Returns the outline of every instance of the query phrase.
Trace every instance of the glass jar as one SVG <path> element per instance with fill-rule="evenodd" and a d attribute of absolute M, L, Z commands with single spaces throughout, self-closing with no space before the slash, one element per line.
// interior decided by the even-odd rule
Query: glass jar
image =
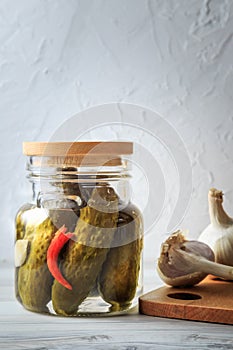
<path fill-rule="evenodd" d="M 28 142 L 23 145 L 24 153 L 27 157 L 28 178 L 32 185 L 32 200 L 20 208 L 16 216 L 15 267 L 15 287 L 17 300 L 27 309 L 35 312 L 66 316 L 97 315 L 124 313 L 136 305 L 138 296 L 142 291 L 142 261 L 143 227 L 142 215 L 138 209 L 130 200 L 130 174 L 129 158 L 133 150 L 133 144 L 129 142 L 58 142 L 52 143 Z"/>

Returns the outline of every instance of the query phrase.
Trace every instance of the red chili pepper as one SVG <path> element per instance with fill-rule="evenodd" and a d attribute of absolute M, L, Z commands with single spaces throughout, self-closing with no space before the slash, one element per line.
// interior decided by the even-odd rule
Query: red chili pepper
<path fill-rule="evenodd" d="M 56 233 L 54 237 L 51 242 L 47 251 L 47 264 L 50 271 L 54 278 L 62 285 L 66 288 L 72 291 L 72 287 L 69 283 L 63 276 L 60 271 L 58 265 L 58 257 L 61 250 L 68 241 L 69 239 L 73 237 L 73 233 L 69 233 L 71 232 L 66 233 L 67 229 L 66 228 L 64 224 Z"/>

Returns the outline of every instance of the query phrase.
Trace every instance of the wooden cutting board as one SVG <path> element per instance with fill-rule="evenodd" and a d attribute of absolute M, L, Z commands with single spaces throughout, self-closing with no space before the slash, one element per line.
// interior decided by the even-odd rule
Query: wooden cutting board
<path fill-rule="evenodd" d="M 233 282 L 222 281 L 211 276 L 209 276 L 196 286 L 188 288 L 177 288 L 165 286 L 150 292 L 144 295 L 139 298 L 139 312 L 146 315 L 180 319 L 201 321 L 217 323 L 233 324 Z"/>

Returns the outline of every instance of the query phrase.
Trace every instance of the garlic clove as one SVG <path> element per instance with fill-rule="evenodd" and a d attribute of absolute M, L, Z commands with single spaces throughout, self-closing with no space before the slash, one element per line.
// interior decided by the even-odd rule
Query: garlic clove
<path fill-rule="evenodd" d="M 214 261 L 214 254 L 212 250 L 205 244 L 197 241 L 187 241 L 181 231 L 178 231 L 174 233 L 162 244 L 160 257 L 159 257 L 157 265 L 157 270 L 160 277 L 165 283 L 169 285 L 178 287 L 185 286 L 190 286 L 194 285 L 198 283 L 206 277 L 208 273 L 204 271 L 200 271 L 195 267 L 195 263 L 190 259 L 191 255 L 204 257 L 209 260 Z M 185 256 L 181 253 L 186 253 Z"/>
<path fill-rule="evenodd" d="M 161 253 L 158 262 L 157 268 L 160 276 L 163 280 L 166 283 L 173 286 L 190 286 L 199 283 L 206 275 L 211 274 L 227 280 L 233 280 L 233 267 L 215 262 L 214 259 L 214 254 L 210 247 L 204 243 L 196 241 L 187 241 L 181 231 L 177 231 L 168 238 L 162 245 Z"/>
<path fill-rule="evenodd" d="M 223 207 L 223 192 L 212 187 L 209 191 L 208 196 L 210 223 L 203 231 L 198 238 L 198 240 L 205 243 L 210 246 L 213 250 L 215 255 L 215 261 L 222 264 L 233 266 L 233 219 L 227 215 Z"/>
<path fill-rule="evenodd" d="M 168 285 L 175 287 L 190 287 L 197 284 L 203 280 L 207 275 L 206 273 L 195 272 L 191 274 L 188 274 L 177 277 L 168 277 L 163 274 L 160 268 L 157 268 L 158 273 L 163 282 L 167 284 Z"/>
<path fill-rule="evenodd" d="M 15 244 L 15 255 L 14 253 L 15 259 L 15 267 L 19 267 L 23 265 L 25 262 L 26 261 L 29 244 L 29 240 L 23 239 L 19 239 L 21 240 L 17 240 Z"/>

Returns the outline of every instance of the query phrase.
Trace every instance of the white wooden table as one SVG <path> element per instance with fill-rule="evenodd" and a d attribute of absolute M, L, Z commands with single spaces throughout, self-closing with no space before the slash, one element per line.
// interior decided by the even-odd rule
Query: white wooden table
<path fill-rule="evenodd" d="M 221 325 L 161 318 L 139 315 L 136 309 L 128 315 L 112 317 L 90 318 L 64 318 L 49 316 L 44 316 L 26 311 L 22 307 L 14 298 L 13 275 L 13 271 L 12 267 L 2 264 L 0 270 L 0 350 L 23 350 L 31 349 L 35 350 L 60 349 L 66 350 L 81 349 L 109 349 L 113 350 L 160 349 L 164 350 L 169 349 L 203 349 L 207 350 L 214 349 L 233 349 L 233 326 Z M 145 266 L 146 273 L 145 280 L 147 284 L 147 290 L 156 288 L 154 274 L 152 268 Z"/>

